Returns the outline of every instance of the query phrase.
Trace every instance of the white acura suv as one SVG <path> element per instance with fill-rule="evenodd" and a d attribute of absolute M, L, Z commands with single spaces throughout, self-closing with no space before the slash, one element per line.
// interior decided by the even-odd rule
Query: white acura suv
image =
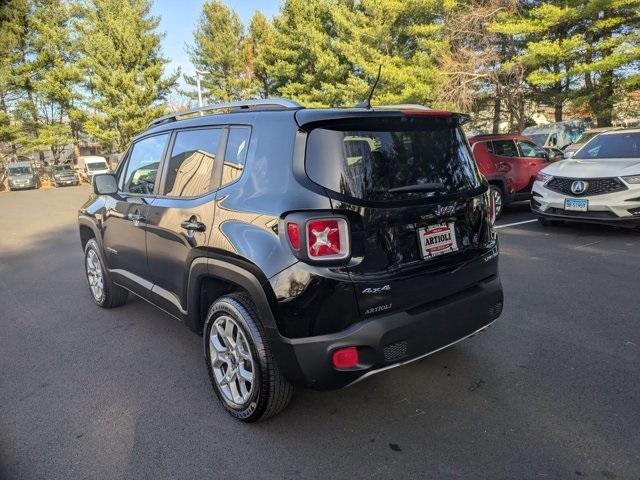
<path fill-rule="evenodd" d="M 550 164 L 539 172 L 532 188 L 531 208 L 543 225 L 563 220 L 596 223 L 613 224 L 623 226 L 640 227 L 640 129 L 628 129 L 602 133 L 594 137 L 578 150 L 572 158 Z"/>

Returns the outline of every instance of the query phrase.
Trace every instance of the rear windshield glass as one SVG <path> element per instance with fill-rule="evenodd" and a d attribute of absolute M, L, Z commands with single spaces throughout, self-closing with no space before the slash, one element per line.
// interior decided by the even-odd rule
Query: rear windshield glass
<path fill-rule="evenodd" d="M 640 158 L 640 132 L 628 133 L 602 134 L 595 137 L 581 148 L 574 156 L 575 159 L 595 159 L 618 158 Z"/>
<path fill-rule="evenodd" d="M 310 179 L 326 188 L 354 198 L 371 201 L 388 201 L 429 197 L 476 189 L 482 185 L 466 140 L 460 128 L 452 125 L 444 119 L 406 119 L 390 121 L 362 121 L 357 124 L 313 129 L 309 135 L 306 158 L 306 171 Z M 389 192 L 393 189 L 423 184 L 441 184 L 433 191 Z"/>

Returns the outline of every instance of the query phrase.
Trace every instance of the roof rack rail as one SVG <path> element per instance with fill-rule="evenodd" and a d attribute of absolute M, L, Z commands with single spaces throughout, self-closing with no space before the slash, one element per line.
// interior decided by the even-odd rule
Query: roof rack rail
<path fill-rule="evenodd" d="M 298 109 L 303 108 L 303 106 L 292 100 L 281 98 L 268 98 L 266 99 L 260 99 L 219 103 L 200 107 L 184 111 L 172 113 L 158 118 L 149 123 L 148 128 L 176 121 L 181 117 L 187 117 L 197 113 L 204 114 L 204 112 L 212 112 L 217 110 L 244 111 L 252 111 Z"/>

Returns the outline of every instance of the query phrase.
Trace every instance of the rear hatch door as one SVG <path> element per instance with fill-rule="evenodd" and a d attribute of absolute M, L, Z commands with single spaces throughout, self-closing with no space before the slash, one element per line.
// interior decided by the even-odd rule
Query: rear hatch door
<path fill-rule="evenodd" d="M 372 115 L 360 118 L 340 118 L 309 125 L 305 162 L 306 175 L 314 182 L 324 187 L 331 198 L 334 210 L 348 214 L 350 221 L 353 257 L 347 269 L 356 285 L 356 293 L 361 316 L 366 317 L 398 311 L 409 311 L 469 288 L 495 273 L 495 266 L 485 260 L 494 246 L 489 218 L 485 184 L 472 157 L 467 141 L 460 127 L 461 117 L 441 112 L 387 112 L 377 117 Z"/>

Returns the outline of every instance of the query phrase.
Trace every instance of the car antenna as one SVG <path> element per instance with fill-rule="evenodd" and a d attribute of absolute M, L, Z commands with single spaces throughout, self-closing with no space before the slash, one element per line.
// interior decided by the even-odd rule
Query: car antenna
<path fill-rule="evenodd" d="M 379 67 L 378 73 L 375 81 L 372 87 L 366 100 L 362 102 L 357 105 L 357 108 L 364 108 L 370 110 L 371 108 L 371 100 L 375 90 L 378 84 L 381 74 L 382 64 L 380 64 Z"/>

